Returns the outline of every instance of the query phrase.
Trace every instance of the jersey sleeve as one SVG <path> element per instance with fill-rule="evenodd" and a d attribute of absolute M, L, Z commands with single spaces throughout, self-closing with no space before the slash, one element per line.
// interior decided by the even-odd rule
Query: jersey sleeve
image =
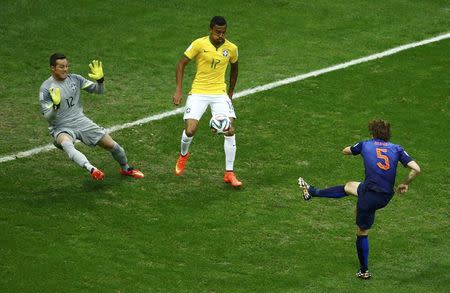
<path fill-rule="evenodd" d="M 237 46 L 233 48 L 235 49 L 231 51 L 233 52 L 232 53 L 230 57 L 230 63 L 232 63 L 232 64 L 237 62 L 238 60 L 238 48 Z"/>
<path fill-rule="evenodd" d="M 53 104 L 50 94 L 49 89 L 43 86 L 41 86 L 39 92 L 39 100 L 42 114 L 44 114 L 47 112 L 52 108 Z"/>
<path fill-rule="evenodd" d="M 104 86 L 103 83 L 99 84 L 100 83 L 95 83 L 87 79 L 80 75 L 74 75 L 77 80 L 79 83 L 80 88 L 86 91 L 87 92 L 92 93 L 103 94 L 104 90 Z"/>
<path fill-rule="evenodd" d="M 399 146 L 398 148 L 399 156 L 399 160 L 402 164 L 402 165 L 406 167 L 408 163 L 412 161 L 413 160 L 409 155 L 403 148 Z"/>
<path fill-rule="evenodd" d="M 49 90 L 46 86 L 42 85 L 40 88 L 39 93 L 39 97 L 40 109 L 42 114 L 46 120 L 50 121 L 54 119 L 55 117 L 55 112 L 53 108 L 53 102 L 51 98 Z"/>
<path fill-rule="evenodd" d="M 363 142 L 359 142 L 354 145 L 350 147 L 350 149 L 353 155 L 357 155 L 361 153 L 363 144 Z"/>
<path fill-rule="evenodd" d="M 199 52 L 199 46 L 197 41 L 193 41 L 187 49 L 185 50 L 184 55 L 191 60 L 195 58 Z"/>

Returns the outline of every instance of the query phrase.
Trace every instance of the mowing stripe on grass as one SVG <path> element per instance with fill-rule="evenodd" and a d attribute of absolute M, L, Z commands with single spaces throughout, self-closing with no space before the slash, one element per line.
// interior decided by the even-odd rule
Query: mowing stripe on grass
<path fill-rule="evenodd" d="M 435 37 L 397 47 L 378 53 L 332 66 L 322 69 L 299 75 L 252 88 L 244 90 L 235 94 L 233 99 L 246 96 L 263 91 L 269 90 L 281 86 L 324 74 L 330 72 L 346 68 L 355 65 L 395 54 L 402 51 L 450 38 L 450 33 L 446 33 Z M 183 107 L 174 110 L 150 116 L 128 123 L 113 126 L 108 129 L 109 133 L 128 128 L 148 123 L 152 121 L 158 120 L 185 112 Z M 19 152 L 6 156 L 0 157 L 0 163 L 11 161 L 20 158 L 29 157 L 39 153 L 49 151 L 56 148 L 52 144 L 48 144 L 25 151 Z"/>

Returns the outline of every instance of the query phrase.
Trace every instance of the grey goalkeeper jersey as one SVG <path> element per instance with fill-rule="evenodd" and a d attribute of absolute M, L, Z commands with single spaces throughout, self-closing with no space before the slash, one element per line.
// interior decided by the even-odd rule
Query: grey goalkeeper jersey
<path fill-rule="evenodd" d="M 49 123 L 49 130 L 52 131 L 52 130 L 66 126 L 76 127 L 77 121 L 81 120 L 85 117 L 80 97 L 80 91 L 82 89 L 90 93 L 102 94 L 104 91 L 104 85 L 92 82 L 77 74 L 68 74 L 68 77 L 63 81 L 55 80 L 52 75 L 45 81 L 42 84 L 40 88 L 39 97 L 41 112 Z M 60 88 L 60 92 L 61 100 L 59 109 L 55 111 L 50 93 L 50 88 Z"/>

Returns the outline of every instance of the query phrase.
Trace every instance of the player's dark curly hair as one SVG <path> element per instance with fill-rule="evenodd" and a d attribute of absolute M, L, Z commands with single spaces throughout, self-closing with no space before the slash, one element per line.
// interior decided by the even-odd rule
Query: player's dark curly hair
<path fill-rule="evenodd" d="M 212 29 L 215 25 L 219 26 L 223 26 L 227 25 L 225 18 L 221 16 L 215 16 L 211 19 L 210 24 L 210 28 Z"/>
<path fill-rule="evenodd" d="M 51 55 L 49 59 L 50 66 L 56 66 L 56 61 L 60 59 L 66 59 L 66 56 L 62 53 L 55 53 Z"/>
<path fill-rule="evenodd" d="M 381 139 L 387 142 L 390 140 L 391 136 L 390 123 L 386 121 L 380 119 L 377 119 L 370 121 L 368 127 L 374 139 Z"/>

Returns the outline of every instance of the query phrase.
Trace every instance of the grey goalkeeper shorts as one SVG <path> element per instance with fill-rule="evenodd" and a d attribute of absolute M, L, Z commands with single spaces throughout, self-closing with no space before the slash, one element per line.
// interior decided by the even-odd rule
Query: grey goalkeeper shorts
<path fill-rule="evenodd" d="M 78 139 L 85 144 L 92 147 L 96 145 L 100 139 L 102 139 L 107 133 L 106 129 L 98 125 L 88 118 L 84 116 L 73 122 L 73 125 L 68 125 L 58 126 L 51 129 L 50 132 L 54 140 L 54 145 L 59 148 L 62 148 L 57 142 L 57 137 L 62 133 L 67 133 L 72 137 L 74 142 Z"/>

